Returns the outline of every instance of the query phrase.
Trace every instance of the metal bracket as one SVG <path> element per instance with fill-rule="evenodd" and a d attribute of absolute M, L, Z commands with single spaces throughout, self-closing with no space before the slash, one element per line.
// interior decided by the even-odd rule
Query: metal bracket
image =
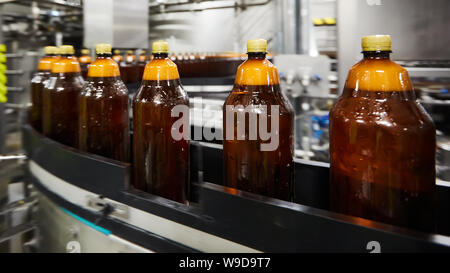
<path fill-rule="evenodd" d="M 129 210 L 128 206 L 109 200 L 107 200 L 103 197 L 99 196 L 88 195 L 86 198 L 87 202 L 87 206 L 99 212 L 101 212 L 107 215 L 111 215 L 121 219 L 128 219 L 129 217 Z"/>

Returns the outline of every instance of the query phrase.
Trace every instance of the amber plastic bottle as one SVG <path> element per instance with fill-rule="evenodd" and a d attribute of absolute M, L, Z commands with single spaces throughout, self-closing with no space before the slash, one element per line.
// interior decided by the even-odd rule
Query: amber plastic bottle
<path fill-rule="evenodd" d="M 45 56 L 40 60 L 38 66 L 38 70 L 33 76 L 31 83 L 31 101 L 32 105 L 29 111 L 29 119 L 30 123 L 36 131 L 42 132 L 42 93 L 45 86 L 51 73 L 51 68 L 52 64 L 57 58 L 58 48 L 54 46 L 46 46 L 44 49 Z"/>
<path fill-rule="evenodd" d="M 119 69 L 122 81 L 125 83 L 127 83 L 127 81 L 125 73 L 123 66 L 123 57 L 120 50 L 116 49 L 113 52 L 113 54 L 112 59 L 119 64 Z"/>
<path fill-rule="evenodd" d="M 129 116 L 128 91 L 120 77 L 119 66 L 111 57 L 111 46 L 108 44 L 98 44 L 96 48 L 97 59 L 89 66 L 88 77 L 86 83 L 83 88 L 78 100 L 79 114 L 80 116 L 78 132 L 79 149 L 85 151 L 124 162 L 129 162 Z"/>
<path fill-rule="evenodd" d="M 237 71 L 234 88 L 231 93 L 225 101 L 223 117 L 224 179 L 225 186 L 284 200 L 291 201 L 293 197 L 293 175 L 294 167 L 293 163 L 294 143 L 293 135 L 294 123 L 294 116 L 292 107 L 287 99 L 282 93 L 280 88 L 278 72 L 275 66 L 266 59 L 267 41 L 259 39 L 260 40 L 251 40 L 247 42 L 248 59 L 240 65 Z M 256 133 L 256 139 L 250 138 L 250 114 L 245 116 L 245 137 L 238 139 L 237 123 L 238 125 L 237 112 L 232 115 L 234 121 L 229 118 L 227 112 L 227 106 L 240 107 L 256 107 L 246 112 L 257 116 L 260 120 L 255 128 L 259 132 L 262 122 L 260 117 L 267 116 L 267 131 L 276 130 L 277 125 L 271 122 L 271 114 L 273 106 L 278 106 L 279 110 L 278 119 L 278 132 L 279 142 L 275 149 L 262 151 L 262 143 L 268 144 L 272 140 L 263 140 L 260 133 Z M 230 121 L 234 126 L 234 132 L 228 132 L 227 125 Z M 258 106 L 266 106 L 265 110 Z M 231 140 L 227 135 L 232 135 Z"/>
<path fill-rule="evenodd" d="M 114 55 L 112 57 L 113 60 L 119 64 L 120 63 L 123 61 L 123 56 L 121 55 L 121 51 L 117 49 L 115 50 L 114 51 Z"/>
<path fill-rule="evenodd" d="M 88 49 L 83 49 L 81 52 L 82 55 L 78 58 L 80 64 L 82 77 L 86 80 L 87 78 L 89 64 L 92 62 L 92 59 L 90 55 L 90 50 Z"/>
<path fill-rule="evenodd" d="M 52 65 L 51 75 L 43 92 L 43 131 L 44 135 L 69 146 L 77 147 L 78 113 L 77 100 L 82 88 L 84 81 L 81 75 L 79 63 L 74 56 L 74 50 L 72 46 L 60 46 L 60 51 L 61 57 L 56 61 Z"/>
<path fill-rule="evenodd" d="M 142 83 L 133 100 L 133 127 L 134 187 L 181 203 L 187 203 L 189 194 L 189 140 L 184 138 L 175 141 L 171 133 L 173 124 L 180 118 L 171 116 L 172 109 L 178 105 L 189 106 L 188 97 L 181 85 L 177 67 L 168 57 L 168 45 L 165 41 L 153 42 L 153 60 L 146 65 Z"/>
<path fill-rule="evenodd" d="M 124 74 L 122 78 L 125 83 L 133 83 L 138 82 L 139 76 L 139 71 L 134 51 L 130 50 L 128 50 L 122 63 L 121 64 L 121 69 L 123 74 Z"/>
<path fill-rule="evenodd" d="M 138 57 L 137 63 L 138 69 L 138 81 L 141 81 L 142 79 L 145 68 L 146 65 L 148 61 L 147 52 L 146 50 L 142 50 L 139 56 Z"/>
<path fill-rule="evenodd" d="M 399 65 L 390 60 L 391 46 L 391 38 L 386 34 L 363 37 L 362 44 L 364 58 L 350 69 L 343 92 L 330 113 L 331 204 L 334 211 L 392 224 L 429 231 L 433 230 L 433 213 L 435 185 L 435 158 L 436 144 L 435 127 L 430 117 L 417 100 L 407 71 Z"/>

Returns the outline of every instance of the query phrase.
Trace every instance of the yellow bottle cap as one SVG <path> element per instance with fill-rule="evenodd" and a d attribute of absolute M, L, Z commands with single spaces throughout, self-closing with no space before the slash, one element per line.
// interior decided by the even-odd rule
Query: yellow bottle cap
<path fill-rule="evenodd" d="M 117 49 L 115 49 L 114 52 L 115 55 L 120 55 L 121 53 L 121 51 Z"/>
<path fill-rule="evenodd" d="M 7 102 L 7 98 L 6 95 L 8 92 L 6 85 L 2 83 L 0 83 L 0 103 L 4 103 Z"/>
<path fill-rule="evenodd" d="M 247 52 L 267 52 L 267 41 L 263 39 L 255 39 L 253 40 L 248 40 L 247 43 Z"/>
<path fill-rule="evenodd" d="M 89 55 L 90 54 L 90 50 L 88 49 L 82 49 L 81 52 L 81 54 L 85 55 Z"/>
<path fill-rule="evenodd" d="M 325 23 L 323 19 L 321 18 L 313 18 L 312 21 L 313 19 L 313 24 L 317 26 L 323 25 Z"/>
<path fill-rule="evenodd" d="M 6 103 L 8 100 L 6 96 L 2 94 L 0 94 L 0 103 Z"/>
<path fill-rule="evenodd" d="M 391 36 L 389 35 L 369 35 L 371 36 L 366 36 L 362 38 L 362 50 L 365 51 L 391 51 Z"/>
<path fill-rule="evenodd" d="M 127 53 L 129 55 L 134 54 L 133 50 L 128 50 Z"/>
<path fill-rule="evenodd" d="M 102 43 L 96 45 L 96 54 L 111 54 L 112 48 L 110 44 Z M 118 53 L 115 52 L 119 50 L 115 50 L 114 53 L 116 54 L 120 54 L 120 50 Z"/>
<path fill-rule="evenodd" d="M 330 25 L 335 25 L 336 23 L 336 19 L 332 17 L 325 17 L 323 20 L 325 24 Z"/>
<path fill-rule="evenodd" d="M 73 55 L 74 53 L 74 47 L 70 45 L 64 45 L 60 46 L 59 50 L 61 55 Z"/>
<path fill-rule="evenodd" d="M 44 53 L 48 55 L 51 54 L 57 54 L 58 52 L 58 48 L 55 46 L 47 46 L 45 47 L 44 48 Z"/>
<path fill-rule="evenodd" d="M 152 52 L 155 53 L 168 53 L 169 48 L 169 44 L 167 42 L 160 40 L 161 41 L 157 41 L 153 42 L 152 47 Z"/>
<path fill-rule="evenodd" d="M 0 84 L 0 94 L 3 94 L 4 95 L 8 93 L 7 90 L 7 89 L 6 85 L 2 84 Z"/>
<path fill-rule="evenodd" d="M 6 76 L 4 75 L 6 74 L 1 74 L 0 72 L 0 84 L 6 85 L 6 84 L 8 81 Z"/>

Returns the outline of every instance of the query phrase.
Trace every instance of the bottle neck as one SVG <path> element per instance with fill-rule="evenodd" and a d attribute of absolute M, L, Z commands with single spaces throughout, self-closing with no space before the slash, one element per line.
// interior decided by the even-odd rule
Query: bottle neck
<path fill-rule="evenodd" d="M 97 59 L 109 59 L 113 56 L 112 55 L 111 53 L 99 53 L 101 54 L 97 54 Z"/>
<path fill-rule="evenodd" d="M 168 53 L 153 53 L 154 59 L 164 59 L 168 58 Z"/>
<path fill-rule="evenodd" d="M 362 54 L 363 52 L 364 59 L 390 59 L 390 55 L 391 51 L 363 51 Z"/>
<path fill-rule="evenodd" d="M 248 55 L 248 59 L 251 60 L 262 60 L 266 59 L 266 54 L 268 53 L 264 52 L 249 52 L 247 53 Z"/>
<path fill-rule="evenodd" d="M 72 54 L 62 54 L 61 57 L 64 58 L 72 58 L 75 56 Z"/>

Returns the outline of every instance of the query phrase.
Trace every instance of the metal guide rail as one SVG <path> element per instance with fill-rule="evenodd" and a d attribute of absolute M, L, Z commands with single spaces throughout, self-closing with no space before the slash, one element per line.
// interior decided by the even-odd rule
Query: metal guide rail
<path fill-rule="evenodd" d="M 355 217 L 329 212 L 329 198 L 328 165 L 323 163 L 295 160 L 295 204 L 220 186 L 222 179 L 222 152 L 220 144 L 191 143 L 191 204 L 188 206 L 134 189 L 130 185 L 130 165 L 76 150 L 44 137 L 27 125 L 23 128 L 23 142 L 29 158 L 29 174 L 35 186 L 51 200 L 72 213 L 109 231 L 114 235 L 156 252 L 380 252 L 450 252 L 450 186 L 442 184 L 437 185 L 436 225 L 438 234 L 429 234 Z"/>

